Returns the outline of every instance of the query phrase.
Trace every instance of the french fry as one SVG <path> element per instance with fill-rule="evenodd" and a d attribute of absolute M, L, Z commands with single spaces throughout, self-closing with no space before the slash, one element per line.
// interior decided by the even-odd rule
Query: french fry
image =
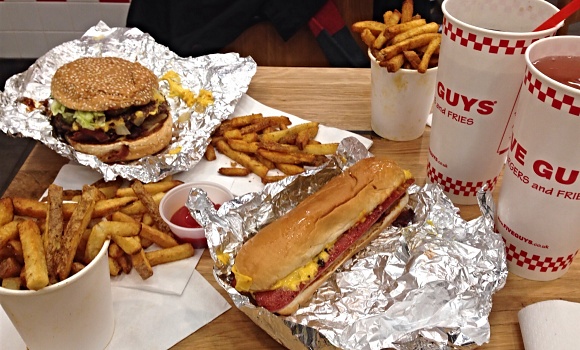
<path fill-rule="evenodd" d="M 250 169 L 252 172 L 261 177 L 266 175 L 268 171 L 268 168 L 258 161 L 254 159 L 248 155 L 242 152 L 235 151 L 224 141 L 219 141 L 216 147 L 219 151 L 238 163 L 244 167 Z"/>
<path fill-rule="evenodd" d="M 222 175 L 229 176 L 246 176 L 252 172 L 248 169 L 241 167 L 222 167 L 218 169 L 218 173 Z"/>
<path fill-rule="evenodd" d="M 424 19 L 415 19 L 417 20 L 413 20 L 406 22 L 402 22 L 398 24 L 393 25 L 386 28 L 386 32 L 388 33 L 389 37 L 389 38 L 393 38 L 398 35 L 405 32 L 417 27 L 420 27 L 426 24 L 426 20 Z"/>
<path fill-rule="evenodd" d="M 144 253 L 151 266 L 155 266 L 161 264 L 167 263 L 188 258 L 195 254 L 195 250 L 192 245 L 188 243 L 184 243 L 170 248 L 161 249 Z"/>
<path fill-rule="evenodd" d="M 120 248 L 118 244 L 114 242 L 109 243 L 108 252 L 109 257 L 114 259 L 118 258 L 124 254 L 124 251 Z"/>
<path fill-rule="evenodd" d="M 18 237 L 18 221 L 12 221 L 0 227 L 0 248 L 4 247 L 9 241 Z"/>
<path fill-rule="evenodd" d="M 141 225 L 141 229 L 140 233 L 141 237 L 145 238 L 153 242 L 159 246 L 163 248 L 169 248 L 178 245 L 177 241 L 173 237 L 167 233 L 163 232 L 143 223 Z"/>
<path fill-rule="evenodd" d="M 71 201 L 77 198 L 80 198 L 81 193 L 82 195 L 82 190 L 63 190 L 63 194 L 62 196 L 63 200 L 71 200 Z"/>
<path fill-rule="evenodd" d="M 149 194 L 153 195 L 160 192 L 166 192 L 175 187 L 179 185 L 183 184 L 183 181 L 177 180 L 172 180 L 170 181 L 163 181 L 144 184 L 143 183 L 143 187 Z M 130 187 L 126 187 L 124 188 L 119 188 L 116 192 L 116 197 L 136 197 L 135 191 Z"/>
<path fill-rule="evenodd" d="M 55 283 L 58 281 L 57 274 L 57 270 L 59 255 L 59 251 L 61 248 L 64 223 L 62 205 L 64 194 L 62 187 L 54 184 L 51 184 L 48 189 L 48 204 L 45 229 L 43 237 L 43 244 L 46 256 L 46 261 L 49 278 L 51 283 Z"/>
<path fill-rule="evenodd" d="M 404 55 L 401 53 L 394 56 L 387 60 L 379 62 L 379 65 L 387 68 L 388 72 L 397 72 L 403 65 L 405 61 L 404 60 Z"/>
<path fill-rule="evenodd" d="M 295 175 L 304 172 L 304 168 L 300 166 L 294 164 L 290 164 L 278 163 L 276 165 L 277 169 L 278 169 L 287 175 Z"/>
<path fill-rule="evenodd" d="M 85 266 L 85 265 L 77 261 L 74 261 L 71 267 L 71 275 L 73 275 L 81 271 Z"/>
<path fill-rule="evenodd" d="M 305 146 L 304 147 L 303 151 L 310 154 L 319 155 L 330 155 L 335 154 L 338 148 L 339 143 L 327 143 L 325 144 L 309 144 Z"/>
<path fill-rule="evenodd" d="M 122 256 L 116 259 L 117 263 L 120 265 L 123 272 L 123 273 L 128 274 L 131 272 L 132 268 L 132 261 L 131 256 L 123 254 Z"/>
<path fill-rule="evenodd" d="M 138 253 L 131 255 L 131 262 L 136 271 L 138 272 L 142 279 L 146 279 L 152 276 L 153 272 L 152 267 L 144 253 L 142 248 Z"/>
<path fill-rule="evenodd" d="M 411 50 L 407 50 L 402 53 L 407 61 L 413 69 L 418 69 L 420 62 L 421 64 L 421 59 L 417 53 L 415 51 Z"/>
<path fill-rule="evenodd" d="M 360 21 L 353 24 L 352 24 L 351 28 L 353 32 L 361 33 L 364 29 L 368 29 L 369 30 L 376 36 L 386 29 L 386 25 L 383 23 L 377 21 L 373 21 L 370 20 L 366 21 Z"/>
<path fill-rule="evenodd" d="M 261 180 L 263 184 L 271 183 L 279 181 L 287 177 L 286 175 L 267 175 L 269 176 L 262 177 Z"/>
<path fill-rule="evenodd" d="M 206 149 L 205 153 L 204 154 L 205 159 L 209 161 L 213 161 L 217 159 L 217 158 L 214 146 L 211 144 L 209 144 Z"/>
<path fill-rule="evenodd" d="M 413 0 L 404 0 L 402 5 L 401 12 L 401 21 L 402 23 L 409 22 L 413 16 L 413 6 L 414 8 Z"/>
<path fill-rule="evenodd" d="M 361 36 L 362 41 L 367 45 L 367 46 L 372 47 L 374 46 L 377 40 L 377 36 L 376 36 L 367 28 L 366 28 L 362 31 Z M 380 37 L 382 35 L 383 39 L 384 37 L 386 43 L 386 39 L 382 33 L 381 31 Z"/>
<path fill-rule="evenodd" d="M 144 205 L 147 211 L 152 218 L 154 222 L 158 229 L 164 232 L 172 232 L 167 224 L 162 218 L 159 212 L 159 205 L 155 202 L 153 198 L 145 189 L 143 185 L 140 181 L 136 180 L 131 184 L 131 186 L 139 199 Z"/>
<path fill-rule="evenodd" d="M 263 115 L 258 113 L 259 114 L 254 114 L 243 116 L 233 118 L 225 121 L 220 125 L 214 134 L 217 136 L 223 135 L 226 130 L 235 129 L 243 127 L 250 124 L 255 121 L 263 118 Z"/>
<path fill-rule="evenodd" d="M 95 187 L 85 185 L 83 189 L 81 200 L 73 213 L 63 232 L 59 255 L 55 259 L 57 266 L 57 274 L 61 281 L 65 279 L 70 275 L 71 266 L 80 240 L 91 219 L 96 202 L 96 198 L 100 193 Z"/>
<path fill-rule="evenodd" d="M 9 257 L 0 261 L 0 279 L 2 279 L 19 276 L 22 268 L 21 264 L 13 257 Z"/>
<path fill-rule="evenodd" d="M 257 153 L 275 163 L 298 164 L 311 164 L 315 159 L 314 155 L 306 153 L 301 152 L 285 153 L 267 150 L 265 149 L 259 149 Z"/>
<path fill-rule="evenodd" d="M 18 224 L 19 235 L 23 250 L 25 266 L 25 277 L 27 289 L 38 290 L 48 285 L 49 281 L 48 273 L 44 249 L 39 227 L 33 219 L 26 219 Z"/>
<path fill-rule="evenodd" d="M 228 144 L 233 150 L 246 153 L 256 153 L 259 147 L 259 143 L 255 142 L 249 143 L 245 141 L 237 139 L 227 139 Z"/>
<path fill-rule="evenodd" d="M 292 134 L 297 135 L 300 131 L 311 128 L 312 129 L 311 133 L 315 135 L 317 134 L 318 130 L 319 123 L 315 122 L 306 122 L 308 123 L 299 124 L 291 127 L 285 130 L 282 130 L 266 134 L 261 135 L 261 139 L 264 143 L 264 141 L 270 141 L 277 142 L 283 137 L 287 135 Z"/>
<path fill-rule="evenodd" d="M 128 236 L 128 237 L 116 235 L 112 235 L 112 240 L 127 254 L 132 255 L 138 253 L 142 248 L 139 240 L 135 237 Z"/>
<path fill-rule="evenodd" d="M 287 126 L 291 124 L 289 118 L 284 116 L 279 117 L 273 117 L 263 118 L 256 122 L 241 128 L 240 131 L 242 135 L 247 134 L 256 133 L 273 126 L 280 127 L 282 124 Z"/>
<path fill-rule="evenodd" d="M 13 197 L 12 199 L 14 210 L 14 214 L 16 215 L 34 218 L 41 219 L 46 217 L 47 206 L 47 202 L 40 202 L 37 200 L 25 198 L 17 197 Z"/>
<path fill-rule="evenodd" d="M 8 278 L 2 279 L 2 288 L 10 289 L 15 290 L 20 290 L 22 281 L 20 277 L 12 277 Z"/>
<path fill-rule="evenodd" d="M 421 62 L 418 68 L 419 73 L 424 73 L 429 67 L 429 62 L 431 57 L 437 48 L 440 46 L 441 42 L 441 36 L 439 35 L 430 42 L 421 60 Z"/>
<path fill-rule="evenodd" d="M 434 22 L 430 22 L 432 23 L 425 24 L 418 27 L 413 28 L 403 32 L 395 36 L 391 39 L 390 44 L 395 44 L 413 37 L 419 35 L 429 33 L 437 33 L 440 25 Z M 411 21 L 406 23 L 412 23 Z"/>
<path fill-rule="evenodd" d="M 128 215 L 142 215 L 146 213 L 147 211 L 146 207 L 144 205 L 141 201 L 135 201 L 129 205 L 124 207 L 120 209 L 121 212 Z M 156 193 L 156 194 L 152 196 L 154 201 L 158 206 L 160 202 L 164 195 L 164 193 Z"/>
<path fill-rule="evenodd" d="M 0 226 L 4 225 L 10 222 L 14 219 L 14 209 L 13 205 L 12 200 L 11 198 L 1 198 L 0 201 Z"/>
<path fill-rule="evenodd" d="M 393 14 L 387 18 L 384 17 L 386 16 L 383 16 L 384 22 L 387 26 L 388 27 L 389 27 L 398 23 L 399 23 L 400 20 L 402 15 L 400 11 L 399 10 L 395 10 L 391 13 Z"/>
<path fill-rule="evenodd" d="M 388 46 L 379 51 L 384 55 L 385 59 L 389 59 L 399 54 L 406 50 L 411 50 L 426 45 L 433 39 L 440 34 L 434 33 L 427 33 L 425 34 L 421 34 L 411 38 L 402 41 L 393 45 Z"/>
<path fill-rule="evenodd" d="M 240 130 L 241 129 L 231 129 L 233 130 L 228 130 L 224 132 L 224 137 L 228 139 L 242 139 L 242 134 Z"/>
<path fill-rule="evenodd" d="M 102 246 L 108 238 L 109 234 L 105 228 L 101 223 L 106 221 L 102 221 L 102 222 L 92 227 L 91 232 L 87 241 L 85 251 L 85 262 L 88 263 L 94 259 L 98 254 L 102 247 Z"/>
<path fill-rule="evenodd" d="M 108 257 L 109 271 L 109 272 L 111 276 L 118 276 L 122 269 L 121 266 L 118 261 L 110 256 Z"/>

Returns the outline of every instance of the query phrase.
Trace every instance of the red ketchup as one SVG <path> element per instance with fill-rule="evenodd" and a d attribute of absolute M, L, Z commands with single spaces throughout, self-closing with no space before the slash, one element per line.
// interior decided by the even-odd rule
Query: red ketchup
<path fill-rule="evenodd" d="M 194 219 L 186 206 L 182 206 L 172 215 L 170 221 L 174 224 L 182 227 L 191 228 L 201 228 L 201 225 Z M 207 241 L 205 237 L 201 238 L 195 238 L 179 237 L 180 240 L 187 243 L 191 243 L 194 248 L 203 248 L 207 247 Z M 218 204 L 214 204 L 214 208 L 217 210 L 222 205 Z"/>

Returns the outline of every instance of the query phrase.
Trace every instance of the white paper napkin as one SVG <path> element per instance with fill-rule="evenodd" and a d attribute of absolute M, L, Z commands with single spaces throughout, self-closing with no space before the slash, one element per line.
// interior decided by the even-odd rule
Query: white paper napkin
<path fill-rule="evenodd" d="M 580 322 L 580 303 L 571 302 L 560 300 L 550 300 L 533 304 L 526 307 L 519 311 L 518 316 L 524 344 L 526 350 L 544 350 L 548 349 L 569 350 L 575 350 L 580 348 L 578 333 Z"/>
<path fill-rule="evenodd" d="M 107 349 L 148 349 L 152 350 L 169 348 L 228 310 L 231 306 L 197 271 L 193 271 L 185 289 L 181 295 L 171 295 L 113 286 L 112 290 L 115 318 L 115 331 Z M 26 346 L 2 308 L 0 308 L 0 337 L 3 349 L 25 350 Z"/>

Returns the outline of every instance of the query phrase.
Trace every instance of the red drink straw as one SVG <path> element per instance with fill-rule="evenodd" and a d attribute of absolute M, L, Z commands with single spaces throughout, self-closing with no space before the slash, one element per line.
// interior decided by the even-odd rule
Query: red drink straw
<path fill-rule="evenodd" d="M 544 30 L 555 27 L 556 25 L 570 16 L 575 12 L 580 9 L 580 0 L 573 0 L 544 22 L 533 31 L 539 31 Z"/>

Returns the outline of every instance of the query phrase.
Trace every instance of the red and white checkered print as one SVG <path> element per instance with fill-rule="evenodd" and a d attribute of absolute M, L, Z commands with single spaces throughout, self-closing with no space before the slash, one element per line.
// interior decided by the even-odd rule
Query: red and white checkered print
<path fill-rule="evenodd" d="M 487 183 L 487 190 L 492 191 L 497 181 L 497 177 L 490 180 L 476 182 L 470 181 L 465 181 L 451 178 L 442 174 L 432 167 L 430 162 L 428 162 L 427 169 L 427 176 L 431 182 L 440 184 L 445 192 L 455 195 L 469 197 L 473 197 L 477 196 L 477 192 Z"/>
<path fill-rule="evenodd" d="M 455 27 L 453 25 L 448 19 L 444 17 L 443 22 L 443 34 L 450 38 L 453 42 L 458 42 L 461 46 L 470 47 L 477 51 L 485 51 L 494 54 L 502 54 L 506 55 L 523 54 L 529 45 L 538 39 L 514 39 L 510 40 L 506 39 L 496 39 L 469 32 L 461 28 Z"/>
<path fill-rule="evenodd" d="M 574 253 L 567 256 L 557 257 L 541 257 L 535 254 L 531 254 L 523 250 L 518 250 L 514 245 L 506 243 L 506 257 L 508 261 L 514 263 L 518 266 L 527 268 L 529 270 L 543 272 L 555 272 L 567 268 L 572 262 L 577 252 Z"/>
<path fill-rule="evenodd" d="M 526 66 L 526 71 L 523 84 L 529 92 L 543 102 L 547 102 L 554 108 L 558 110 L 563 110 L 575 116 L 580 116 L 580 100 L 576 99 L 572 96 L 556 90 L 548 86 L 544 86 L 542 82 L 534 77 L 529 69 Z"/>

